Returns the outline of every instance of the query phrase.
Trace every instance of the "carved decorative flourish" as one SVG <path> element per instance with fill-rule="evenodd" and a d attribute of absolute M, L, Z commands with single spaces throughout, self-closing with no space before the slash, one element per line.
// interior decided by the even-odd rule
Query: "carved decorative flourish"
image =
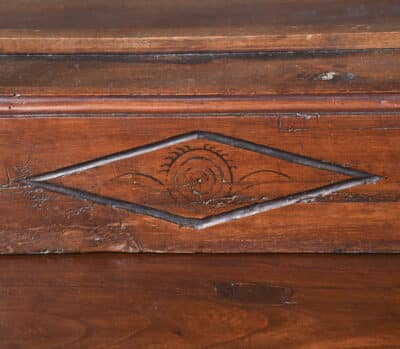
<path fill-rule="evenodd" d="M 191 133 L 180 135 L 157 142 L 54 171 L 23 179 L 23 183 L 43 189 L 100 204 L 121 208 L 133 212 L 150 216 L 183 226 L 199 229 L 205 228 L 300 202 L 305 202 L 359 185 L 377 182 L 381 177 L 361 171 L 317 160 L 247 141 L 210 132 L 197 131 Z M 218 206 L 229 200 L 234 201 L 240 197 L 244 205 L 216 214 L 210 214 L 200 218 L 196 216 L 190 217 L 138 203 L 99 194 L 55 183 L 52 180 L 97 168 L 150 153 L 163 150 L 165 148 L 173 148 L 161 164 L 162 178 L 153 173 L 137 172 L 129 172 L 118 175 L 111 180 L 113 185 L 135 187 L 139 181 L 146 188 L 156 187 L 160 192 L 167 192 L 177 204 L 184 205 Z M 262 168 L 245 173 L 235 179 L 234 173 L 235 165 L 226 153 L 213 144 L 231 147 L 275 159 L 283 162 L 315 169 L 328 171 L 332 173 L 346 176 L 351 178 L 331 184 L 271 199 L 264 192 L 260 197 L 248 202 L 243 201 L 243 193 L 257 186 L 279 181 L 291 181 L 291 176 L 277 169 Z M 203 139 L 206 144 L 191 144 Z"/>
<path fill-rule="evenodd" d="M 276 183 L 278 179 L 291 180 L 290 176 L 280 171 L 269 169 L 264 169 L 248 172 L 236 179 L 233 172 L 237 167 L 234 161 L 230 159 L 229 154 L 215 145 L 206 143 L 199 146 L 184 145 L 172 148 L 161 164 L 160 175 L 154 176 L 148 173 L 138 172 L 130 172 L 114 177 L 110 180 L 114 185 L 121 187 L 128 184 L 135 192 L 139 187 L 145 189 L 147 198 L 150 194 L 157 195 L 166 192 L 179 207 L 198 212 L 202 211 L 211 214 L 222 207 L 248 204 L 267 199 L 269 194 L 262 188 L 256 188 L 267 184 Z M 254 189 L 258 189 L 258 195 L 254 195 Z"/>
<path fill-rule="evenodd" d="M 162 165 L 167 175 L 166 181 L 169 193 L 176 201 L 184 203 L 200 201 L 205 202 L 215 199 L 229 196 L 233 183 L 233 179 L 231 166 L 225 156 L 211 146 L 207 144 L 202 148 L 196 148 L 192 149 L 188 146 L 178 148 L 172 155 L 165 159 L 170 161 Z"/>

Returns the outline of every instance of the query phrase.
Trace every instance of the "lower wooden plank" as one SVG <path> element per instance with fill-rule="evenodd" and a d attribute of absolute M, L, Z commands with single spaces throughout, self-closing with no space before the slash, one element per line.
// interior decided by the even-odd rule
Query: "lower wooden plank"
<path fill-rule="evenodd" d="M 26 348 L 38 349 L 51 348 L 226 348 L 353 348 L 381 348 L 392 349 L 400 347 L 400 256 L 377 255 L 373 256 L 271 255 L 180 256 L 126 255 L 113 254 L 108 255 L 42 256 L 15 256 L 3 257 L 0 266 L 0 347 L 5 349 Z"/>
<path fill-rule="evenodd" d="M 133 252 L 400 252 L 399 228 L 400 167 L 400 117 L 393 113 L 361 114 L 251 116 L 143 117 L 121 116 L 29 117 L 5 117 L 0 120 L 0 254 L 29 253 L 108 251 Z"/>

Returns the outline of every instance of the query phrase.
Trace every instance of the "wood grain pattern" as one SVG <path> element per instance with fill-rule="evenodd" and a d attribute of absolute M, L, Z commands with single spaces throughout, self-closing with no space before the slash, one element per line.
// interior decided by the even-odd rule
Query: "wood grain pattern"
<path fill-rule="evenodd" d="M 100 251 L 153 252 L 399 252 L 399 160 L 398 156 L 400 120 L 397 114 L 370 114 L 278 116 L 162 117 L 105 116 L 99 117 L 7 117 L 0 119 L 1 144 L 0 201 L 0 253 L 32 253 Z M 384 177 L 374 185 L 360 185 L 316 200 L 311 203 L 300 203 L 201 230 L 180 227 L 162 220 L 23 185 L 17 180 L 140 146 L 195 130 L 215 132 L 301 155 L 342 165 Z M 272 199 L 338 182 L 346 178 L 339 174 L 296 165 L 262 155 L 203 140 L 197 140 L 166 148 L 66 177 L 55 179 L 56 183 L 190 217 L 214 215 L 253 203 L 262 202 L 265 196 Z M 183 155 L 185 149 L 201 153 L 187 170 L 170 182 L 164 171 L 173 168 L 171 161 Z M 204 167 L 225 180 L 215 182 L 224 185 L 207 187 L 210 182 L 192 181 L 200 176 Z M 185 200 L 171 192 L 171 185 L 185 196 Z M 207 146 L 216 151 L 211 156 Z M 219 170 L 212 170 L 216 162 Z"/>
<path fill-rule="evenodd" d="M 233 0 L 204 1 L 186 0 L 138 0 L 133 2 L 125 0 L 108 1 L 102 0 L 78 1 L 50 1 L 16 0 L 11 3 L 2 1 L 0 5 L 2 17 L 0 24 L 0 53 L 49 53 L 150 52 L 266 50 L 348 48 L 398 48 L 400 41 L 400 8 L 397 0 L 330 0 L 326 1 L 308 0 L 299 1 L 295 0 Z"/>
<path fill-rule="evenodd" d="M 16 0 L 13 4 L 1 3 L 0 42 L 0 254 L 93 251 L 168 252 L 400 252 L 398 233 L 399 174 L 397 149 L 399 145 L 400 73 L 398 66 L 400 51 L 400 7 L 395 0 L 260 1 L 222 0 L 201 2 L 174 0 L 102 1 L 46 1 Z"/>
<path fill-rule="evenodd" d="M 26 97 L 19 96 L 7 97 L 0 97 L 0 115 L 12 116 L 29 115 L 68 115 L 85 114 L 89 115 L 114 114 L 157 115 L 163 114 L 180 116 L 185 115 L 221 115 L 229 113 L 234 114 L 252 114 L 284 112 L 294 114 L 314 114 L 330 112 L 394 112 L 400 110 L 400 94 L 390 94 L 317 95 L 286 95 L 264 96 L 233 96 L 215 97 L 197 96 L 187 97 L 183 96 L 149 97 L 109 97 L 105 98 L 100 96 L 90 97 L 62 97 L 58 96 L 48 97 L 34 96 Z"/>
<path fill-rule="evenodd" d="M 257 256 L 148 256 L 104 255 L 72 256 L 25 256 L 3 257 L 0 266 L 0 347 L 5 349 L 26 348 L 38 349 L 53 348 L 199 348 L 273 348 L 304 349 L 308 348 L 351 349 L 379 348 L 391 349 L 400 347 L 400 256 L 317 256 L 313 255 Z"/>
<path fill-rule="evenodd" d="M 167 96 L 171 97 L 188 96 L 266 96 L 289 95 L 316 95 L 343 94 L 351 96 L 357 94 L 400 93 L 400 71 L 397 66 L 400 59 L 400 49 L 366 50 L 295 52 L 221 53 L 193 54 L 123 55 L 57 55 L 31 56 L 27 55 L 7 56 L 0 56 L 0 95 L 21 97 L 28 96 L 57 96 L 61 97 L 74 96 Z"/>

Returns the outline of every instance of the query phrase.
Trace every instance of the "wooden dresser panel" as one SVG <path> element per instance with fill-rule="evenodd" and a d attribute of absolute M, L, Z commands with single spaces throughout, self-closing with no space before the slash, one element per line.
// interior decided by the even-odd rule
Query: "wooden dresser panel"
<path fill-rule="evenodd" d="M 232 0 L 200 1 L 190 0 L 43 1 L 17 0 L 12 3 L 0 2 L 0 254 L 104 251 L 143 252 L 400 252 L 399 226 L 400 132 L 400 6 L 396 0 L 302 0 Z"/>
<path fill-rule="evenodd" d="M 400 0 L 391 0 L 26 0 L 0 1 L 0 256 L 0 349 L 103 348 L 237 349 L 242 348 L 333 349 L 400 348 L 400 71 Z M 59 256 L 27 256 L 22 254 L 63 254 Z"/>
<path fill-rule="evenodd" d="M 331 349 L 398 348 L 400 341 L 400 281 L 399 256 L 315 256 L 311 255 L 215 256 L 206 255 L 172 256 L 102 254 L 102 255 L 58 256 L 4 256 L 0 264 L 0 348 L 19 348 L 41 349 L 48 348 L 139 348 L 195 349 L 200 348 L 237 349 L 287 348 L 292 349 L 325 348 Z"/>
<path fill-rule="evenodd" d="M 400 164 L 400 119 L 397 113 L 372 113 L 273 115 L 135 116 L 115 116 L 103 115 L 4 117 L 0 119 L 1 144 L 0 199 L 1 222 L 0 253 L 113 251 L 142 252 L 395 252 L 400 250 L 399 230 Z"/>

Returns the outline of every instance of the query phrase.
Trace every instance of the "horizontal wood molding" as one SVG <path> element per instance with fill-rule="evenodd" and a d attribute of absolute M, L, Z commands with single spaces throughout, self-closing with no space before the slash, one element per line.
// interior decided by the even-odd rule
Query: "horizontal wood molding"
<path fill-rule="evenodd" d="M 400 60 L 400 49 L 375 50 L 291 51 L 228 53 L 180 54 L 89 55 L 0 55 L 0 96 L 73 97 L 93 96 L 106 97 L 119 96 L 154 97 L 171 96 L 182 97 L 201 96 L 216 97 L 227 96 L 231 97 L 256 96 L 317 95 L 400 94 L 400 71 L 397 67 Z"/>
<path fill-rule="evenodd" d="M 399 177 L 400 118 L 397 113 L 378 113 L 365 115 L 347 114 L 243 116 L 170 116 L 156 117 L 110 116 L 30 117 L 1 117 L 0 172 L 0 253 L 83 252 L 104 251 L 145 252 L 400 252 L 398 208 L 400 198 Z"/>
<path fill-rule="evenodd" d="M 78 0 L 66 1 L 51 1 L 15 0 L 12 5 L 6 2 L 0 4 L 0 11 L 2 18 L 0 25 L 0 52 L 7 53 L 113 53 L 215 51 L 282 50 L 327 49 L 400 48 L 400 11 L 397 0 L 331 0 L 327 1 L 269 0 L 217 0 L 212 1 L 180 0 L 139 0 L 135 1 L 119 0 L 111 2 L 103 0 L 93 0 L 82 2 Z"/>
<path fill-rule="evenodd" d="M 400 94 L 356 94 L 352 95 L 305 95 L 283 96 L 222 96 L 218 97 L 204 96 L 172 96 L 154 97 L 150 96 L 136 97 L 61 97 L 43 97 L 39 96 L 21 97 L 0 97 L 0 115 L 5 116 L 59 114 L 77 114 L 81 113 L 92 114 L 124 113 L 131 114 L 154 114 L 237 113 L 247 114 L 254 113 L 293 113 L 298 114 L 303 113 L 346 112 L 394 112 L 400 109 Z"/>
<path fill-rule="evenodd" d="M 50 256 L 24 256 L 2 257 L 0 265 L 0 314 L 2 322 L 0 329 L 0 347 L 40 349 L 53 347 L 84 348 L 104 347 L 113 348 L 185 348 L 256 349 L 268 347 L 272 349 L 327 348 L 397 348 L 400 343 L 400 304 L 399 300 L 400 256 L 249 255 L 213 256 L 208 255 L 184 256 L 171 256 L 103 254 L 98 255 Z"/>
<path fill-rule="evenodd" d="M 339 49 L 400 48 L 400 29 L 395 31 L 381 32 L 357 32 L 321 33 L 311 30 L 303 34 L 291 34 L 282 36 L 282 34 L 258 35 L 196 36 L 190 37 L 137 37 L 126 35 L 122 32 L 116 37 L 105 32 L 100 37 L 92 33 L 83 38 L 74 36 L 75 32 L 65 31 L 56 36 L 52 33 L 38 36 L 35 32 L 20 30 L 0 30 L 0 52 L 7 54 L 24 54 L 31 53 L 35 54 L 92 53 L 137 53 L 180 52 L 234 51 L 285 50 Z"/>

